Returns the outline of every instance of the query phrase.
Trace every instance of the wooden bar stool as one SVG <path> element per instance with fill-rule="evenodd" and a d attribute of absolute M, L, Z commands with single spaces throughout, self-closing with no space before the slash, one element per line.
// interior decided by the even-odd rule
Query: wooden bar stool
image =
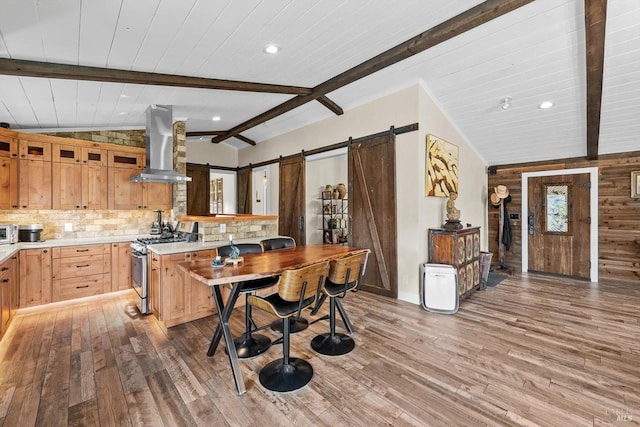
<path fill-rule="evenodd" d="M 269 349 L 271 345 L 271 339 L 265 335 L 252 333 L 258 328 L 252 318 L 251 307 L 247 302 L 245 305 L 245 333 L 241 336 L 234 339 L 234 343 L 237 351 L 238 358 L 248 358 L 256 356 L 263 353 Z M 273 277 L 269 277 L 243 282 L 241 285 L 240 293 L 244 293 L 246 298 L 255 291 L 273 286 L 278 282 L 278 276 Z M 245 254 L 263 253 L 262 245 L 257 244 L 233 244 L 240 250 L 240 255 Z M 231 246 L 228 245 L 217 248 L 219 255 L 223 257 L 231 255 Z"/>
<path fill-rule="evenodd" d="M 347 291 L 359 291 L 361 280 L 364 274 L 368 257 L 370 250 L 367 249 L 354 255 L 331 261 L 329 274 L 323 288 L 323 295 L 330 298 L 330 312 L 328 316 L 330 323 L 330 332 L 318 335 L 311 342 L 311 347 L 317 352 L 326 355 L 334 356 L 349 353 L 355 346 L 354 340 L 348 335 L 335 332 L 336 312 L 337 307 L 349 332 L 354 333 L 340 300 L 346 296 Z"/>
<path fill-rule="evenodd" d="M 289 329 L 290 333 L 296 333 L 308 328 L 309 324 L 308 320 L 299 316 L 296 318 L 292 317 L 286 320 L 278 319 L 272 322 L 271 328 L 274 332 L 283 333 L 283 321 L 289 321 Z M 295 240 L 291 237 L 276 237 L 278 238 L 263 239 L 260 243 L 263 247 L 264 251 L 274 250 L 292 247 L 296 246 Z"/>
<path fill-rule="evenodd" d="M 284 320 L 283 325 L 283 358 L 272 361 L 266 365 L 260 370 L 259 381 L 266 388 L 273 391 L 284 392 L 296 390 L 306 385 L 311 379 L 313 375 L 313 368 L 307 361 L 290 356 L 290 331 L 287 319 L 299 314 L 301 310 L 312 305 L 319 296 L 328 271 L 328 260 L 297 269 L 285 270 L 280 277 L 278 284 L 278 292 L 266 297 L 252 295 L 248 297 L 248 304 L 273 314 Z"/>

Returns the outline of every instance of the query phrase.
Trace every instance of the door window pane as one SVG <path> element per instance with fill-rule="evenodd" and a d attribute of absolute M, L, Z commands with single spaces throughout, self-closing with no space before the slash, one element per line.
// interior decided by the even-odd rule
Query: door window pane
<path fill-rule="evenodd" d="M 569 199 L 569 189 L 568 185 L 546 185 L 546 232 L 555 233 L 567 233 L 569 230 Z"/>

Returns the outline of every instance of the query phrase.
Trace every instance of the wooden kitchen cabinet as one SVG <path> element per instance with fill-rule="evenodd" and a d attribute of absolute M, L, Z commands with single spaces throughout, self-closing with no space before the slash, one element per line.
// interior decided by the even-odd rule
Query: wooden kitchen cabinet
<path fill-rule="evenodd" d="M 132 263 L 131 254 L 131 246 L 129 242 L 111 243 L 111 292 L 129 289 L 132 287 L 131 280 L 131 267 Z"/>
<path fill-rule="evenodd" d="M 17 256 L 13 256 L 0 264 L 0 338 L 5 334 L 17 310 L 18 302 L 16 298 L 18 294 L 17 288 L 18 288 Z"/>
<path fill-rule="evenodd" d="M 465 298 L 475 290 L 479 289 L 480 283 L 479 259 L 480 255 L 480 227 L 474 227 L 457 230 L 430 229 L 428 235 L 429 263 L 446 264 L 456 267 L 458 278 L 458 293 L 461 298 Z"/>
<path fill-rule="evenodd" d="M 51 303 L 52 285 L 52 261 L 50 248 L 42 249 L 22 249 L 20 253 L 20 307 L 28 307 Z"/>
<path fill-rule="evenodd" d="M 18 140 L 14 137 L 3 133 L 8 131 L 0 132 L 0 210 L 18 209 Z"/>
<path fill-rule="evenodd" d="M 18 209 L 18 160 L 15 158 L 0 157 L 0 210 Z"/>
<path fill-rule="evenodd" d="M 88 245 L 64 247 L 57 247 L 52 249 L 52 290 L 51 301 L 54 302 L 96 295 L 111 291 L 111 250 L 109 244 L 100 244 L 96 245 Z"/>
<path fill-rule="evenodd" d="M 107 166 L 106 150 L 78 145 L 53 144 L 52 181 L 52 209 L 62 209 L 66 210 L 79 209 L 107 209 L 107 203 L 105 196 L 107 192 Z"/>
<path fill-rule="evenodd" d="M 51 143 L 43 141 L 37 141 L 26 139 L 19 139 L 19 188 L 18 192 L 19 206 L 22 209 L 52 209 L 52 158 Z"/>
<path fill-rule="evenodd" d="M 161 265 L 160 256 L 154 253 L 147 253 L 148 261 L 148 295 L 147 295 L 149 311 L 156 316 L 156 318 L 161 319 L 162 315 L 161 308 L 161 297 L 162 293 L 161 288 L 162 285 L 161 280 Z"/>
<path fill-rule="evenodd" d="M 167 255 L 160 256 L 158 261 L 159 273 L 157 280 L 159 293 L 158 297 L 161 302 L 157 316 L 159 320 L 169 327 L 214 314 L 216 310 L 210 287 L 197 281 L 179 269 L 177 264 L 181 262 L 200 259 L 213 259 L 217 253 L 216 249 Z M 227 290 L 225 297 L 229 294 Z"/>
<path fill-rule="evenodd" d="M 143 209 L 162 210 L 171 210 L 173 203 L 173 184 L 167 183 L 142 183 L 143 191 Z"/>
<path fill-rule="evenodd" d="M 108 208 L 120 210 L 143 209 L 143 191 L 142 184 L 128 181 L 133 176 L 139 174 L 143 167 L 144 153 L 108 151 Z"/>

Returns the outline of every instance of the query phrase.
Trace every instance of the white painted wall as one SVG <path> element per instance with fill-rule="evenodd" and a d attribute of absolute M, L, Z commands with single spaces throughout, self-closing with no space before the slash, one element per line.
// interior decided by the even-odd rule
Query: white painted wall
<path fill-rule="evenodd" d="M 236 213 L 236 173 L 227 171 L 217 170 L 211 170 L 210 175 L 210 179 L 223 178 L 223 213 Z"/>
<path fill-rule="evenodd" d="M 258 215 L 266 215 L 268 210 L 268 194 L 267 190 L 268 182 L 268 177 L 266 176 L 267 168 L 265 167 L 260 167 L 252 170 L 252 189 L 251 193 L 252 201 L 252 213 Z"/>
<path fill-rule="evenodd" d="M 306 157 L 306 244 L 316 244 L 323 243 L 321 205 L 321 192 L 327 184 L 335 187 L 339 182 L 347 185 L 348 177 L 348 162 L 346 149 L 341 149 L 315 156 Z"/>
<path fill-rule="evenodd" d="M 202 140 L 186 140 L 186 159 L 187 163 L 204 164 L 208 164 L 216 166 L 238 167 L 238 150 L 223 143 L 217 144 L 212 144 L 209 137 Z"/>
<path fill-rule="evenodd" d="M 487 248 L 487 222 L 486 203 L 487 187 L 486 164 L 471 147 L 455 126 L 442 112 L 422 85 L 415 85 L 345 112 L 342 116 L 335 116 L 277 137 L 238 152 L 238 162 L 242 165 L 263 161 L 347 140 L 349 136 L 358 137 L 389 129 L 390 124 L 398 127 L 418 122 L 421 130 L 397 136 L 396 167 L 398 258 L 398 298 L 417 303 L 419 299 L 419 265 L 427 260 L 427 229 L 443 225 L 445 199 L 424 196 L 426 133 L 432 133 L 458 146 L 460 150 L 460 184 L 457 206 L 460 210 L 463 223 L 482 226 L 482 248 Z M 328 181 L 324 177 L 316 179 L 315 165 L 307 164 L 307 199 L 316 197 L 321 185 L 329 183 L 336 184 L 341 181 Z M 270 197 L 277 196 L 270 184 Z"/>
<path fill-rule="evenodd" d="M 455 205 L 461 212 L 461 220 L 464 225 L 481 226 L 481 251 L 488 247 L 487 233 L 488 219 L 486 210 L 487 202 L 487 166 L 451 121 L 446 117 L 430 95 L 425 85 L 417 85 L 416 90 L 418 100 L 419 132 L 397 136 L 396 167 L 397 208 L 398 222 L 398 279 L 399 299 L 419 303 L 419 265 L 428 259 L 428 228 L 440 228 L 446 220 L 446 198 L 432 197 L 425 197 L 425 182 L 426 136 L 429 132 L 458 146 L 460 170 L 459 183 L 459 195 Z"/>

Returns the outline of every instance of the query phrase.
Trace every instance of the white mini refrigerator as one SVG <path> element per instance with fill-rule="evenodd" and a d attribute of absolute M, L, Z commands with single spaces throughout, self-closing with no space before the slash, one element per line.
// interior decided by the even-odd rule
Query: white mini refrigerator
<path fill-rule="evenodd" d="M 456 313 L 458 309 L 459 303 L 457 280 L 457 271 L 455 267 L 443 264 L 426 264 L 421 264 L 420 281 L 420 298 L 422 307 L 426 310 L 433 312 L 451 314 Z"/>

